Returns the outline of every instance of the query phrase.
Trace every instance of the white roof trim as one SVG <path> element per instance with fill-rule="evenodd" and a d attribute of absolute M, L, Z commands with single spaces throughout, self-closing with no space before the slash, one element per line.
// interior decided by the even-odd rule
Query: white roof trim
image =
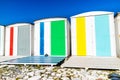
<path fill-rule="evenodd" d="M 0 27 L 5 27 L 1 25 L 0 25 Z"/>
<path fill-rule="evenodd" d="M 115 14 L 113 12 L 101 11 L 90 11 L 92 12 L 87 12 L 76 15 L 70 17 L 73 18 L 86 16 L 93 16 L 97 15 L 110 14 Z"/>
<path fill-rule="evenodd" d="M 32 25 L 29 23 L 18 23 L 14 24 L 6 26 L 7 27 L 14 27 L 26 25 Z"/>
<path fill-rule="evenodd" d="M 34 22 L 34 23 L 45 22 L 51 21 L 62 20 L 67 20 L 67 18 L 45 18 L 47 19 L 43 19 L 35 21 Z"/>

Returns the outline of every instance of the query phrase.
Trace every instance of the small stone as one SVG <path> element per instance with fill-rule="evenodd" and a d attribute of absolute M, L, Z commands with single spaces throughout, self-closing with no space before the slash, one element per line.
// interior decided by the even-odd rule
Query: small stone
<path fill-rule="evenodd" d="M 16 66 L 14 65 L 8 65 L 8 68 L 12 68 Z"/>
<path fill-rule="evenodd" d="M 97 78 L 99 79 L 95 79 L 98 80 L 105 80 L 101 78 Z"/>
<path fill-rule="evenodd" d="M 73 78 L 70 80 L 82 80 L 79 78 Z"/>
<path fill-rule="evenodd" d="M 44 77 L 40 80 L 47 80 L 47 77 Z"/>
<path fill-rule="evenodd" d="M 90 75 L 86 75 L 87 80 L 96 80 L 97 77 L 92 76 Z"/>
<path fill-rule="evenodd" d="M 49 76 L 45 74 L 42 76 L 46 78 Z"/>
<path fill-rule="evenodd" d="M 30 72 L 26 74 L 28 75 L 26 76 L 34 76 L 34 72 Z"/>
<path fill-rule="evenodd" d="M 65 80 L 71 80 L 67 77 L 63 77 L 60 79 Z"/>
<path fill-rule="evenodd" d="M 120 75 L 115 73 L 112 73 L 108 75 L 108 78 L 117 77 L 115 78 L 120 78 Z"/>
<path fill-rule="evenodd" d="M 49 78 L 46 80 L 53 80 L 55 79 Z"/>
<path fill-rule="evenodd" d="M 7 65 L 0 65 L 0 68 L 3 68 L 9 66 Z"/>
<path fill-rule="evenodd" d="M 15 77 L 22 78 L 23 78 L 24 75 L 20 74 Z"/>
<path fill-rule="evenodd" d="M 55 76 L 56 75 L 53 71 L 53 73 L 51 73 L 51 76 Z"/>
<path fill-rule="evenodd" d="M 50 75 L 52 73 L 50 72 L 45 72 L 46 75 Z"/>
<path fill-rule="evenodd" d="M 34 76 L 39 76 L 41 72 L 41 70 L 36 70 L 34 74 L 36 75 Z"/>
<path fill-rule="evenodd" d="M 29 77 L 28 76 L 24 76 L 23 80 L 27 80 Z"/>
<path fill-rule="evenodd" d="M 46 67 L 47 72 L 48 71 L 52 71 L 53 69 L 53 67 Z"/>
<path fill-rule="evenodd" d="M 56 74 L 56 77 L 60 78 L 61 76 L 61 74 Z"/>
<path fill-rule="evenodd" d="M 45 70 L 40 70 L 37 72 L 44 73 L 45 73 Z"/>
<path fill-rule="evenodd" d="M 54 78 L 50 76 L 47 78 L 52 79 Z"/>
<path fill-rule="evenodd" d="M 48 57 L 48 54 L 46 52 L 45 57 Z"/>
<path fill-rule="evenodd" d="M 53 68 L 53 72 L 57 72 L 59 70 L 55 68 L 54 70 Z"/>
<path fill-rule="evenodd" d="M 39 76 L 34 76 L 30 78 L 27 79 L 30 80 L 40 80 L 41 77 Z"/>

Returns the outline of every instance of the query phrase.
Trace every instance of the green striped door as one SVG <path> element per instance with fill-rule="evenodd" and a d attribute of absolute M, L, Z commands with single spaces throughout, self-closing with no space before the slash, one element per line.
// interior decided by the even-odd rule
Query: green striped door
<path fill-rule="evenodd" d="M 58 55 L 61 56 L 65 56 L 66 51 L 66 47 L 64 46 L 66 46 L 65 39 L 65 21 L 64 20 L 61 20 L 57 21 L 51 21 L 51 55 L 54 56 Z"/>

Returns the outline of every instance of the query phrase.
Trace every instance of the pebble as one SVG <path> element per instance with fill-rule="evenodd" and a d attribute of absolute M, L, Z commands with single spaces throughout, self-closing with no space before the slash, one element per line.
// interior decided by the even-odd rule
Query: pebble
<path fill-rule="evenodd" d="M 27 76 L 32 76 L 30 77 L 34 76 L 34 72 L 29 72 L 28 71 Z"/>
<path fill-rule="evenodd" d="M 8 65 L 8 68 L 12 68 L 16 66 L 14 65 Z"/>
<path fill-rule="evenodd" d="M 41 78 L 41 80 L 48 80 L 46 79 L 48 78 L 45 77 Z"/>
<path fill-rule="evenodd" d="M 39 70 L 40 73 L 45 73 L 45 70 Z"/>
<path fill-rule="evenodd" d="M 99 79 L 95 79 L 98 80 L 105 80 L 102 78 L 97 78 Z"/>
<path fill-rule="evenodd" d="M 80 78 L 71 78 L 71 80 L 80 80 Z"/>
<path fill-rule="evenodd" d="M 48 79 L 53 79 L 53 77 L 49 76 Z"/>
<path fill-rule="evenodd" d="M 49 79 L 49 78 L 46 80 L 55 80 L 50 78 L 51 79 Z"/>
<path fill-rule="evenodd" d="M 63 77 L 60 79 L 65 80 L 71 80 L 67 77 Z"/>
<path fill-rule="evenodd" d="M 29 77 L 28 76 L 24 76 L 23 79 L 23 80 L 27 80 Z"/>
<path fill-rule="evenodd" d="M 46 67 L 45 69 L 48 71 L 53 71 L 51 70 L 55 67 Z"/>
<path fill-rule="evenodd" d="M 61 76 L 61 74 L 56 74 L 56 77 L 60 78 Z"/>
<path fill-rule="evenodd" d="M 30 78 L 27 79 L 30 80 L 40 80 L 41 77 L 39 76 L 34 76 Z"/>
<path fill-rule="evenodd" d="M 112 80 L 118 80 L 116 79 L 120 80 L 120 75 L 116 73 L 112 73 L 108 75 L 108 78 Z"/>
<path fill-rule="evenodd" d="M 53 72 L 52 74 L 51 72 L 51 76 L 55 77 L 53 76 L 57 75 Z"/>
<path fill-rule="evenodd" d="M 3 68 L 9 66 L 7 65 L 0 65 L 0 68 Z"/>
<path fill-rule="evenodd" d="M 40 76 L 40 71 L 38 70 L 39 71 L 35 71 L 35 74 L 34 72 L 35 76 Z"/>

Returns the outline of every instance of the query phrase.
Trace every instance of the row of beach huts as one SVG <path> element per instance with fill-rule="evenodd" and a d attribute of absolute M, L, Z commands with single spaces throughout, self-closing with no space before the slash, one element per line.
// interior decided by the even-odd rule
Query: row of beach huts
<path fill-rule="evenodd" d="M 6 26 L 0 26 L 0 64 L 30 64 L 51 65 L 56 65 L 62 61 L 64 60 L 63 64 L 60 65 L 63 67 L 67 67 L 88 68 L 109 69 L 120 69 L 120 58 L 119 60 L 120 54 L 120 16 L 119 12 L 115 18 L 114 19 L 114 14 L 113 12 L 103 11 L 90 11 L 92 12 L 87 12 L 76 15 L 71 17 L 70 24 L 67 18 L 51 18 L 38 20 L 34 22 L 34 25 L 27 23 L 18 23 Z"/>

